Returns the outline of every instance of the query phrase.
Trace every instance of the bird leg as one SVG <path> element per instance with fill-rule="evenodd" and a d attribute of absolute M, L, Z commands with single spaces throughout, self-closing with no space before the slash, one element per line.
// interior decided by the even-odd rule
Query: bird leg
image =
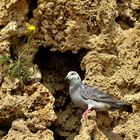
<path fill-rule="evenodd" d="M 89 107 L 82 115 L 83 118 L 86 118 L 87 114 L 92 111 L 90 109 Z"/>
<path fill-rule="evenodd" d="M 90 111 L 91 113 L 91 109 L 93 108 L 93 105 L 92 104 L 88 104 L 88 108 L 82 115 L 83 118 L 85 118 Z"/>

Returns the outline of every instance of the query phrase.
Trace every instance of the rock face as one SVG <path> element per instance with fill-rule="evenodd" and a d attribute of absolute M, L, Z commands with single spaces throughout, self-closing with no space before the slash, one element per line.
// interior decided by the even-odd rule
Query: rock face
<path fill-rule="evenodd" d="M 33 1 L 21 0 L 15 0 L 11 1 L 1 0 L 0 3 L 0 80 L 0 139 L 5 140 L 12 140 L 10 139 L 21 140 L 25 139 L 28 140 L 84 140 L 100 140 L 104 139 L 117 140 L 140 140 L 140 49 L 140 4 L 139 0 L 108 0 L 80 0 L 67 0 L 46 0 L 37 0 Z M 75 70 L 82 76 L 85 83 L 92 86 L 96 86 L 101 90 L 119 99 L 132 103 L 134 111 L 130 114 L 123 112 L 114 111 L 106 112 L 96 112 L 93 110 L 86 119 L 81 119 L 82 110 L 73 105 L 68 95 L 68 84 L 63 80 L 69 70 Z"/>

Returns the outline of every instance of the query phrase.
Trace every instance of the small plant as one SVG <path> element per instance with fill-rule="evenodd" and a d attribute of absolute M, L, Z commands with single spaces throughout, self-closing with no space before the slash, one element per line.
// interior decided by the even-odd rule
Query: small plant
<path fill-rule="evenodd" d="M 32 74 L 30 70 L 29 71 L 29 67 L 28 63 L 27 63 L 20 61 L 16 61 L 18 62 L 14 62 L 13 65 L 12 64 L 8 71 L 9 75 L 12 77 L 16 78 L 16 77 L 20 79 L 20 80 L 24 82 L 28 81 L 28 80 Z"/>
<path fill-rule="evenodd" d="M 27 25 L 27 30 L 28 36 L 28 40 L 27 44 L 28 44 L 33 36 L 35 31 L 36 31 L 36 27 L 33 25 L 29 25 L 31 24 Z"/>
<path fill-rule="evenodd" d="M 11 62 L 12 62 L 12 58 L 11 60 L 10 56 L 1 54 L 0 57 L 0 62 L 1 70 L 3 73 L 7 72 L 7 68 L 8 69 Z"/>
<path fill-rule="evenodd" d="M 7 72 L 9 76 L 15 78 L 16 78 L 16 77 L 20 79 L 20 81 L 27 82 L 25 81 L 29 81 L 28 80 L 32 74 L 30 70 L 29 71 L 29 67 L 30 67 L 28 62 L 20 61 L 19 59 L 15 61 L 11 60 L 13 59 L 8 56 L 4 55 L 0 55 L 0 64 L 2 68 L 2 71 L 5 75 Z"/>
<path fill-rule="evenodd" d="M 26 60 L 22 59 L 23 55 L 29 50 L 26 49 L 29 49 L 25 47 L 25 49 L 19 54 L 17 59 L 15 60 L 14 61 L 11 57 L 10 59 L 10 56 L 4 55 L 0 55 L 0 65 L 3 66 L 3 72 L 5 73 L 9 72 L 7 73 L 12 77 L 16 78 L 16 77 L 20 79 L 20 80 L 24 82 L 28 81 L 30 77 L 32 74 L 32 73 L 29 68 L 31 67 L 29 66 L 31 66 L 29 62 L 26 62 Z M 33 35 L 36 28 L 35 26 L 31 25 L 27 27 L 28 39 L 27 44 L 28 46 Z"/>
<path fill-rule="evenodd" d="M 9 56 L 7 55 L 0 55 L 0 63 L 3 65 L 9 63 L 11 60 Z"/>

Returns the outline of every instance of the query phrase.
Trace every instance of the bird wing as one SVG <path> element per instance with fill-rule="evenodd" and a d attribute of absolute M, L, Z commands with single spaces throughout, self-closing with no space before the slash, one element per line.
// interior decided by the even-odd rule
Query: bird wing
<path fill-rule="evenodd" d="M 85 100 L 89 100 L 89 99 L 98 101 L 108 103 L 114 103 L 118 102 L 118 100 L 113 98 L 113 97 L 101 91 L 100 91 L 96 88 L 91 87 L 85 84 L 81 84 L 79 87 L 79 89 L 81 97 L 85 99 Z"/>

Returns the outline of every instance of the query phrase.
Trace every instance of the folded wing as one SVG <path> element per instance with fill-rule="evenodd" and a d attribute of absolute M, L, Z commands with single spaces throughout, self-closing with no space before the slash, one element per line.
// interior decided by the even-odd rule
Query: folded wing
<path fill-rule="evenodd" d="M 91 87 L 85 84 L 82 84 L 81 87 L 80 93 L 83 98 L 87 100 L 89 99 L 102 102 L 107 103 L 114 103 L 118 102 L 118 100 L 113 98 L 113 97 L 101 91 L 100 91 L 96 88 Z"/>
<path fill-rule="evenodd" d="M 132 105 L 126 102 L 118 100 L 107 94 L 101 91 L 100 91 L 96 88 L 91 87 L 85 84 L 81 84 L 79 87 L 80 89 L 80 93 L 81 97 L 85 99 L 86 100 L 94 100 L 98 102 L 101 102 L 106 103 L 110 105 L 111 105 L 112 110 L 114 108 L 120 109 L 126 111 L 130 113 L 133 111 Z"/>

